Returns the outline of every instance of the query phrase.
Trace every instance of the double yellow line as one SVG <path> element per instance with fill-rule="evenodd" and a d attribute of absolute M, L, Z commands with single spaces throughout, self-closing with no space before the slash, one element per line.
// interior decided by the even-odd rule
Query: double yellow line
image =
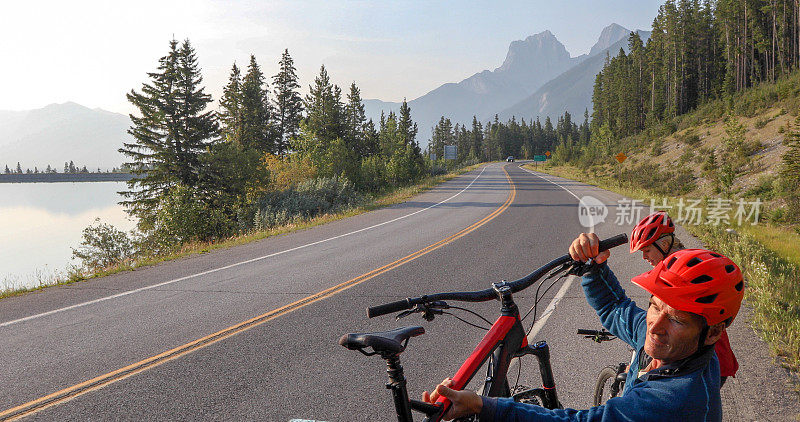
<path fill-rule="evenodd" d="M 503 213 L 515 199 L 516 193 L 515 186 L 508 173 L 503 169 L 511 189 L 509 195 L 504 204 L 486 217 L 464 229 L 450 236 L 402 258 L 367 273 L 297 301 L 204 337 L 127 366 L 4 411 L 0 412 L 0 421 L 14 420 L 67 401 L 75 397 L 100 388 L 182 356 L 193 352 L 259 325 L 326 298 L 407 263 L 454 241 L 468 234 Z"/>

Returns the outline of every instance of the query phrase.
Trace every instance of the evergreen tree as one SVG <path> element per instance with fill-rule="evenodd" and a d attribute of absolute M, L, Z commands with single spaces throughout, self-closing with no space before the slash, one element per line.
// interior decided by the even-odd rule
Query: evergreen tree
<path fill-rule="evenodd" d="M 788 148 L 782 156 L 782 163 L 780 173 L 784 195 L 789 212 L 787 214 L 789 220 L 794 223 L 800 222 L 800 188 L 800 116 L 795 120 L 793 130 L 789 132 L 785 138 L 784 143 Z"/>
<path fill-rule="evenodd" d="M 218 113 L 219 121 L 221 126 L 220 130 L 222 139 L 238 145 L 242 145 L 242 90 L 241 73 L 235 62 L 232 66 L 228 84 L 224 87 L 222 97 L 220 100 L 220 110 Z"/>
<path fill-rule="evenodd" d="M 4 173 L 6 174 L 10 174 L 11 172 L 11 171 L 8 166 L 6 163 Z"/>
<path fill-rule="evenodd" d="M 365 157 L 371 154 L 370 147 L 367 140 L 366 120 L 365 110 L 360 95 L 360 91 L 354 82 L 350 85 L 350 91 L 347 97 L 348 102 L 345 106 L 345 111 L 346 131 L 345 142 L 349 149 L 359 158 Z"/>
<path fill-rule="evenodd" d="M 22 168 L 21 167 L 20 162 L 17 162 L 16 169 L 16 173 L 18 174 L 22 174 L 23 172 Z"/>
<path fill-rule="evenodd" d="M 286 48 L 279 63 L 280 70 L 273 78 L 275 121 L 278 133 L 276 137 L 277 143 L 276 152 L 281 155 L 288 151 L 291 139 L 297 137 L 299 133 L 299 126 L 302 119 L 303 105 L 302 97 L 298 91 L 300 87 L 291 56 Z"/>
<path fill-rule="evenodd" d="M 273 125 L 271 119 L 271 106 L 268 96 L 268 89 L 265 85 L 264 76 L 257 63 L 255 56 L 251 55 L 247 73 L 241 85 L 241 104 L 242 126 L 241 142 L 243 147 L 247 149 L 254 149 L 261 152 L 269 152 L 273 153 L 277 150 Z"/>
<path fill-rule="evenodd" d="M 141 92 L 131 91 L 127 96 L 128 100 L 138 108 L 140 116 L 130 115 L 133 124 L 128 131 L 134 138 L 133 142 L 124 144 L 120 151 L 132 161 L 124 164 L 137 177 L 127 182 L 129 190 L 121 193 L 126 199 L 121 202 L 133 214 L 140 217 L 140 224 L 147 229 L 152 222 L 153 212 L 160 199 L 164 198 L 169 190 L 179 184 L 192 189 L 198 184 L 200 169 L 200 158 L 210 141 L 217 133 L 216 117 L 213 111 L 203 112 L 211 98 L 200 85 L 202 80 L 193 47 L 187 39 L 179 48 L 177 40 L 172 39 L 169 45 L 169 52 L 159 59 L 158 71 L 148 73 L 151 83 L 143 83 Z"/>
<path fill-rule="evenodd" d="M 418 132 L 418 128 L 415 122 L 411 118 L 411 110 L 404 98 L 399 111 L 398 127 L 403 145 L 410 145 L 418 147 L 416 143 L 416 136 Z"/>
<path fill-rule="evenodd" d="M 454 144 L 453 126 L 451 120 L 442 116 L 439 122 L 433 129 L 431 138 L 428 147 L 429 153 L 435 154 L 437 159 L 444 159 L 444 146 Z"/>
<path fill-rule="evenodd" d="M 332 84 L 324 65 L 320 68 L 320 74 L 314 79 L 314 84 L 310 86 L 309 93 L 305 99 L 305 107 L 307 114 L 305 121 L 305 128 L 315 135 L 317 144 L 323 148 L 334 139 L 345 137 L 344 106 L 341 100 L 341 91 L 339 87 Z"/>
<path fill-rule="evenodd" d="M 481 158 L 480 154 L 481 154 L 483 143 L 483 135 L 482 124 L 477 120 L 476 116 L 473 116 L 471 135 L 471 140 L 469 156 L 475 156 L 477 160 Z"/>

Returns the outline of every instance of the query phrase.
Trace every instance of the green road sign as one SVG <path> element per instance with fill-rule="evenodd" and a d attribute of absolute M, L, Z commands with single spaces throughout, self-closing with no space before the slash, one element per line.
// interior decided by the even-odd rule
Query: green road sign
<path fill-rule="evenodd" d="M 546 155 L 535 155 L 533 159 L 536 162 L 543 162 L 547 160 L 547 159 Z"/>

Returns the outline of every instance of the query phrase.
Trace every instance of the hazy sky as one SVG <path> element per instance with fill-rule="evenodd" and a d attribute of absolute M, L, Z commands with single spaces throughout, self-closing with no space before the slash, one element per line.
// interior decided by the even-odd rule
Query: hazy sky
<path fill-rule="evenodd" d="M 190 39 L 197 52 L 207 92 L 218 99 L 234 61 L 244 68 L 254 53 L 266 76 L 275 75 L 282 50 L 288 48 L 300 76 L 303 96 L 324 63 L 334 82 L 344 87 L 355 81 L 364 97 L 396 102 L 405 97 L 411 100 L 447 82 L 457 82 L 477 72 L 498 67 L 505 57 L 509 43 L 549 29 L 574 56 L 588 52 L 605 26 L 615 22 L 629 29 L 649 29 L 662 0 L 398 1 L 323 1 L 188 0 L 86 1 L 3 1 L 0 19 L 0 110 L 21 110 L 41 107 L 51 103 L 73 101 L 89 107 L 124 113 L 133 111 L 124 94 L 148 80 L 146 72 L 155 71 L 158 59 L 167 52 L 169 39 Z"/>

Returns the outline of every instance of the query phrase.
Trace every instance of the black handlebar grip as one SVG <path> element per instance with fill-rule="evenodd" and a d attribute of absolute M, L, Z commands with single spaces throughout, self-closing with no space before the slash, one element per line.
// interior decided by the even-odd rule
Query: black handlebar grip
<path fill-rule="evenodd" d="M 628 239 L 627 234 L 623 233 L 601 241 L 599 244 L 599 252 L 601 252 L 623 244 L 627 243 Z"/>
<path fill-rule="evenodd" d="M 578 329 L 577 332 L 578 335 L 597 335 L 599 332 L 596 330 Z"/>
<path fill-rule="evenodd" d="M 403 300 L 367 308 L 367 314 L 368 318 L 371 318 L 408 309 L 410 309 L 413 305 L 411 304 L 411 300 L 412 299 L 408 298 Z"/>

